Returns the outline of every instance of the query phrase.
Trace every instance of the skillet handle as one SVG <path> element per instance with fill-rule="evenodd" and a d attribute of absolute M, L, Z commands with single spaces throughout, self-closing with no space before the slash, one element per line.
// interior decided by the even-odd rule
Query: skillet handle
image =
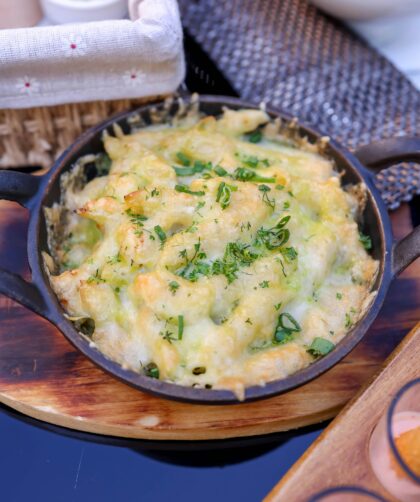
<path fill-rule="evenodd" d="M 371 170 L 377 172 L 393 165 L 399 162 L 411 161 L 420 163 L 420 137 L 400 137 L 386 139 L 378 142 L 362 146 L 354 152 L 355 155 L 361 163 Z M 392 272 L 394 276 L 398 275 L 409 265 L 420 256 L 420 226 L 417 226 L 411 233 L 400 241 L 394 244 L 392 251 Z"/>
<path fill-rule="evenodd" d="M 48 308 L 38 288 L 33 284 L 26 281 L 19 276 L 4 269 L 0 268 L 0 293 L 14 300 L 40 315 L 49 319 Z M 17 202 L 30 210 L 32 202 L 36 196 L 42 183 L 43 177 L 31 175 L 4 169 L 0 169 L 0 199 L 4 199 Z"/>

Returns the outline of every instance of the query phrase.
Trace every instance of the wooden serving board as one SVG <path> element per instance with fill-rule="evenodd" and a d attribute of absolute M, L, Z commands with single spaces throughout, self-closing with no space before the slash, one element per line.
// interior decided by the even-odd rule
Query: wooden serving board
<path fill-rule="evenodd" d="M 410 333 L 386 361 L 384 369 L 379 373 L 371 384 L 366 386 L 331 424 L 325 430 L 297 462 L 292 467 L 266 498 L 264 502 L 281 502 L 286 501 L 305 502 L 314 495 L 328 488 L 339 486 L 354 485 L 361 486 L 383 496 L 386 500 L 398 502 L 379 482 L 370 464 L 369 455 L 369 440 L 376 425 L 389 406 L 394 396 L 402 386 L 420 375 L 420 322 Z"/>
<path fill-rule="evenodd" d="M 257 402 L 229 406 L 185 404 L 153 397 L 127 386 L 100 370 L 70 345 L 61 333 L 48 322 L 8 299 L 0 295 L 0 402 L 30 416 L 50 423 L 84 431 L 114 436 L 162 440 L 202 440 L 252 436 L 287 430 L 319 422 L 334 417 L 372 375 L 377 372 L 383 362 L 420 317 L 420 263 L 414 264 L 392 285 L 382 312 L 364 339 L 350 355 L 324 375 L 314 381 L 286 394 Z M 26 256 L 26 238 L 27 216 L 26 211 L 13 203 L 2 201 L 0 205 L 0 265 L 29 278 Z M 408 233 L 411 227 L 408 208 L 404 207 L 393 214 L 395 235 L 399 237 Z"/>

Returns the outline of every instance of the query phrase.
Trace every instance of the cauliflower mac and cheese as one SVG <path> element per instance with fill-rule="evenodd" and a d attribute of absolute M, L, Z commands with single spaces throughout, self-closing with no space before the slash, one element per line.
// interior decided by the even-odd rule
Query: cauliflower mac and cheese
<path fill-rule="evenodd" d="M 69 186 L 60 202 L 66 213 L 62 236 L 52 252 L 57 269 L 48 258 L 51 284 L 68 315 L 107 357 L 134 371 L 182 385 L 232 390 L 242 396 L 245 387 L 287 377 L 331 351 L 368 307 L 374 293 L 370 291 L 379 264 L 366 252 L 371 240 L 360 233 L 355 219 L 361 202 L 355 190 L 344 190 L 332 163 L 312 149 L 282 138 L 263 110 L 226 110 L 220 118 L 209 116 L 165 126 L 151 126 L 129 135 L 104 136 L 105 154 L 94 158 L 104 174 L 86 183 Z M 46 210 L 52 220 L 57 207 Z"/>

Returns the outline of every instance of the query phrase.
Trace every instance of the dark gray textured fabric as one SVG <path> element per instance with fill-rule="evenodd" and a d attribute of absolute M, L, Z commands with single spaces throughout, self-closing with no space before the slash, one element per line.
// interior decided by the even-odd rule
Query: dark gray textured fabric
<path fill-rule="evenodd" d="M 394 66 L 341 24 L 324 15 L 304 0 L 179 0 L 184 25 L 214 61 L 241 97 L 255 102 L 264 101 L 275 107 L 285 110 L 336 139 L 351 149 L 378 139 L 399 135 L 418 135 L 420 130 L 420 93 Z M 378 174 L 378 185 L 388 206 L 395 209 L 402 200 L 408 200 L 416 193 L 420 193 L 420 166 L 405 163 Z"/>

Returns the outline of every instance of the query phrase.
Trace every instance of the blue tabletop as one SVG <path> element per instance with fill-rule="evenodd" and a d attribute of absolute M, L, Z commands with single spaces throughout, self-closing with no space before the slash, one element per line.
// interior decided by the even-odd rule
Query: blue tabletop
<path fill-rule="evenodd" d="M 181 500 L 185 502 L 206 502 L 239 500 L 243 502 L 261 500 L 322 431 L 321 427 L 304 428 L 298 432 L 279 434 L 262 444 L 243 446 L 216 443 L 218 450 L 203 449 L 195 451 L 177 451 L 144 449 L 148 446 L 135 441 L 127 441 L 123 444 L 104 444 L 101 437 L 87 434 L 80 438 L 64 429 L 57 428 L 53 431 L 46 429 L 41 422 L 28 421 L 20 415 L 4 407 L 0 407 L 1 481 L 0 500 L 6 502 L 41 502 L 99 501 L 103 502 L 124 500 L 153 501 Z"/>

